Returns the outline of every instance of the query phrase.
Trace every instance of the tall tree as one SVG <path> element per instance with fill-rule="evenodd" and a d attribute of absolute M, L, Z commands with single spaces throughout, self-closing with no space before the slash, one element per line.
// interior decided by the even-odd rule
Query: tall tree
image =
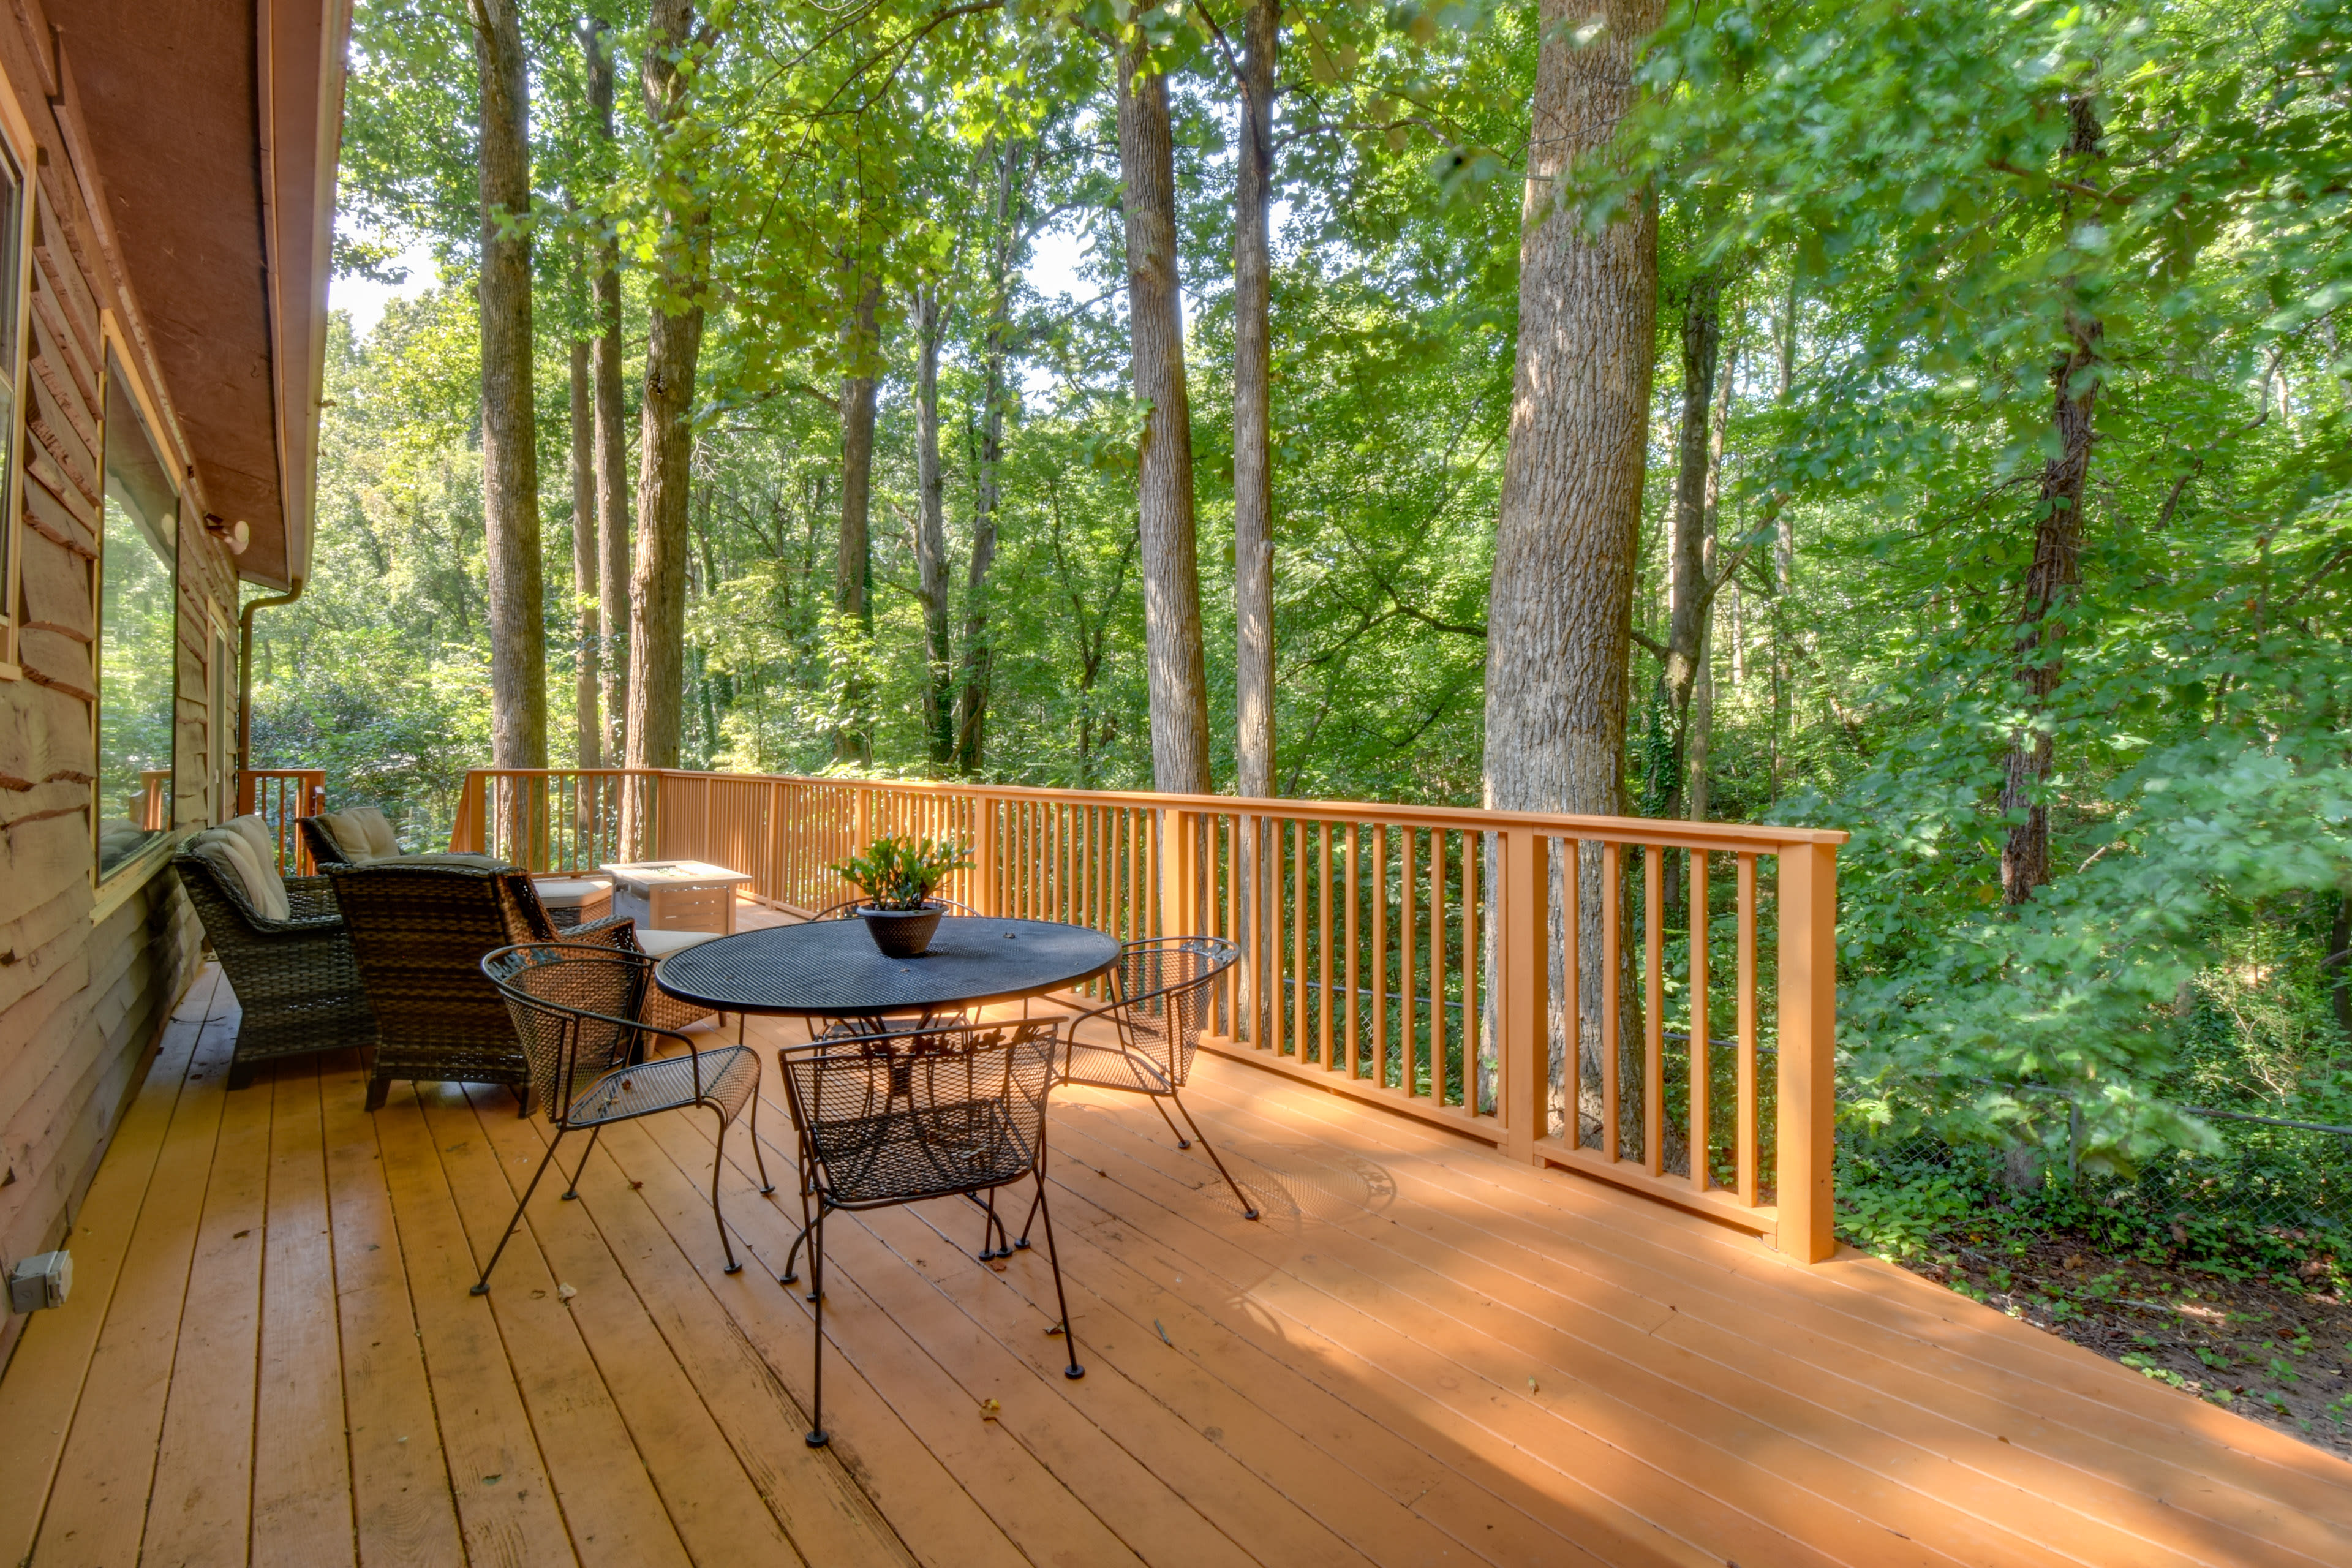
<path fill-rule="evenodd" d="M 1543 0 L 1521 243 L 1520 311 L 1510 433 L 1498 518 L 1488 617 L 1485 798 L 1492 808 L 1622 813 L 1631 609 L 1641 510 L 1656 297 L 1656 230 L 1654 208 L 1637 202 L 1597 235 L 1587 234 L 1572 204 L 1561 198 L 1574 163 L 1603 149 L 1635 100 L 1634 63 L 1643 39 L 1661 19 L 1660 0 L 1610 0 L 1593 35 L 1586 8 L 1569 0 Z"/>
<path fill-rule="evenodd" d="M 851 653 L 854 668 L 863 668 L 872 632 L 871 482 L 878 395 L 878 279 L 861 283 L 852 319 L 844 328 L 845 366 L 839 402 L 843 485 L 837 547 L 835 606 L 844 632 L 856 643 Z M 834 737 L 837 762 L 870 763 L 871 735 L 865 712 L 868 698 L 862 678 L 853 675 L 843 700 L 844 718 Z"/>
<path fill-rule="evenodd" d="M 939 424 L 939 361 L 947 316 L 938 284 L 927 282 L 917 289 L 913 322 L 918 346 L 916 392 L 919 511 L 916 536 L 919 596 L 924 617 L 925 677 L 922 689 L 929 759 L 936 773 L 952 761 L 954 747 L 954 685 L 950 663 L 949 583 Z"/>
<path fill-rule="evenodd" d="M 2009 750 L 2000 805 L 2011 820 L 2000 863 L 2003 899 L 2008 905 L 2024 904 L 2049 877 L 2049 816 L 2042 793 L 2055 763 L 2053 735 L 2040 719 L 2062 680 L 2064 604 L 2081 582 L 2082 514 L 2094 437 L 2094 412 L 2103 368 L 2103 321 L 2080 293 L 2079 279 L 2063 279 L 2065 345 L 2051 364 L 2053 453 L 2040 477 L 2035 546 L 2012 638 L 2024 716 Z M 2070 131 L 2062 164 L 2064 175 L 2058 198 L 2070 228 L 2077 193 L 2066 186 L 2098 187 L 2104 133 L 2095 99 L 2085 89 L 2068 101 Z"/>
<path fill-rule="evenodd" d="M 632 616 L 626 758 L 631 768 L 674 768 L 678 762 L 683 696 L 683 639 L 694 387 L 703 333 L 710 242 L 708 195 L 694 178 L 691 56 L 698 44 L 691 0 L 654 0 L 641 76 L 662 207 L 640 419 L 638 531 L 631 582 Z M 625 837 L 641 848 L 644 819 L 641 814 L 625 824 Z"/>
<path fill-rule="evenodd" d="M 1666 816 L 1682 816 L 1688 799 L 1685 782 L 1692 698 L 1705 658 L 1713 600 L 1720 584 L 1711 574 L 1706 547 L 1706 489 L 1709 483 L 1712 413 L 1721 341 L 1721 290 L 1719 276 L 1709 267 L 1693 275 L 1685 287 L 1680 328 L 1682 379 L 1675 478 L 1669 515 L 1669 614 L 1663 659 L 1671 721 L 1672 750 L 1663 810 Z"/>
<path fill-rule="evenodd" d="M 966 777 L 976 775 L 983 763 L 992 658 L 989 639 L 988 580 L 994 563 L 1001 494 L 1004 419 L 1009 395 L 1006 365 L 1015 263 L 1027 221 L 1027 145 L 1019 139 L 1006 138 L 994 148 L 996 179 L 988 265 L 990 290 L 989 312 L 982 347 L 982 402 L 971 550 L 969 562 L 955 731 L 955 772 Z"/>
<path fill-rule="evenodd" d="M 1702 611 L 1702 626 L 1686 734 L 1686 816 L 1693 820 L 1707 820 L 1711 805 L 1709 781 L 1716 695 L 1712 650 L 1713 619 L 1710 607 Z M 1727 568 L 1720 562 L 1719 523 L 1722 469 L 1738 352 L 1736 344 L 1726 351 L 1717 378 L 1715 409 L 1706 456 L 1706 474 L 1702 502 L 1704 540 L 1701 567 L 1706 581 L 1719 587 L 1729 580 L 1737 595 L 1737 559 Z M 1734 680 L 1738 679 L 1741 626 L 1735 595 L 1732 620 Z"/>
<path fill-rule="evenodd" d="M 468 0 L 479 90 L 480 274 L 478 283 L 485 534 L 491 637 L 492 757 L 498 768 L 545 767 L 547 762 L 543 577 L 539 530 L 532 340 L 532 205 L 527 64 L 514 0 Z"/>
<path fill-rule="evenodd" d="M 1162 792 L 1204 794 L 1210 789 L 1207 703 L 1196 544 L 1190 417 L 1182 341 L 1171 131 L 1166 79 L 1151 65 L 1149 42 L 1139 28 L 1116 65 L 1134 398 L 1147 411 L 1139 455 L 1138 488 L 1154 782 Z"/>
<path fill-rule="evenodd" d="M 570 460 L 572 497 L 573 605 L 575 625 L 575 754 L 582 768 L 602 767 L 603 729 L 600 713 L 600 658 L 599 555 L 595 509 L 594 438 L 588 342 L 576 340 L 570 345 L 569 366 L 570 417 Z"/>
<path fill-rule="evenodd" d="M 1656 219 L 1652 201 L 1639 198 L 1595 236 L 1566 195 L 1579 163 L 1605 149 L 1637 98 L 1633 69 L 1643 40 L 1661 20 L 1663 0 L 1610 0 L 1596 17 L 1576 0 L 1540 0 L 1540 35 L 1522 217 L 1519 321 L 1512 405 L 1488 604 L 1484 799 L 1489 808 L 1622 815 L 1632 606 L 1641 518 L 1657 295 Z M 1552 1027 L 1568 1040 L 1555 1086 L 1572 1070 L 1580 1084 L 1598 1073 L 1603 989 L 1601 964 L 1582 965 L 1580 994 L 1571 998 L 1555 983 Z M 1574 938 L 1585 952 L 1601 952 L 1604 909 L 1597 852 L 1584 856 Z M 1570 939 L 1563 912 L 1548 947 L 1557 955 Z M 1556 868 L 1550 907 L 1559 911 L 1565 891 Z"/>
<path fill-rule="evenodd" d="M 1239 150 L 1234 248 L 1235 361 L 1234 450 L 1236 648 L 1235 683 L 1237 790 L 1244 797 L 1270 796 L 1277 791 L 1274 679 L 1272 461 L 1270 430 L 1270 237 L 1274 148 L 1272 118 L 1281 19 L 1280 0 L 1248 0 L 1240 74 L 1242 128 Z"/>
<path fill-rule="evenodd" d="M 602 700 L 606 728 L 603 753 L 617 762 L 626 754 L 630 555 L 629 482 L 623 386 L 623 307 L 617 232 L 606 218 L 592 244 L 590 373 L 593 407 L 598 598 L 604 646 L 601 661 Z M 608 26 L 593 19 L 582 24 L 581 37 L 586 63 L 587 99 L 607 163 L 615 140 L 614 119 L 614 69 Z"/>

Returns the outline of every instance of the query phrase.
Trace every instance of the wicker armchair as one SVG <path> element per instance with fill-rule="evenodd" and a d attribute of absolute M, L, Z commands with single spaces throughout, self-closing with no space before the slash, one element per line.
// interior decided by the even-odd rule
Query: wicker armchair
<path fill-rule="evenodd" d="M 375 1047 L 378 1034 L 333 892 L 324 877 L 289 879 L 284 881 L 291 914 L 280 921 L 257 912 L 236 877 L 223 877 L 214 864 L 192 853 L 174 858 L 175 868 L 240 1005 L 241 1016 L 228 1080 L 230 1089 L 247 1087 L 258 1062 L 343 1047 Z"/>
<path fill-rule="evenodd" d="M 421 857 L 327 868 L 382 1038 L 368 1090 L 368 1109 L 380 1107 L 394 1079 L 486 1082 L 512 1086 L 530 1110 L 530 1069 L 506 1004 L 479 966 L 486 953 L 515 943 L 554 942 L 559 935 L 524 871 Z M 561 940 L 639 952 L 630 919 L 616 917 L 564 931 Z M 668 1030 L 709 1015 L 661 995 L 648 1003 L 643 1022 Z"/>

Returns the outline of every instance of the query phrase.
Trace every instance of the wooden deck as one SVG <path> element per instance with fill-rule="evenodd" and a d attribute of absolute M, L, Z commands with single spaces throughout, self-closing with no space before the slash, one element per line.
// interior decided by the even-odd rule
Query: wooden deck
<path fill-rule="evenodd" d="M 763 1201 L 742 1168 L 729 1173 L 728 1214 L 751 1266 L 727 1278 L 707 1205 L 708 1120 L 659 1118 L 607 1134 L 572 1205 L 547 1183 L 486 1300 L 466 1290 L 542 1143 L 503 1092 L 402 1089 L 372 1118 L 355 1058 L 288 1065 L 234 1096 L 223 1088 L 235 1000 L 209 969 L 183 1003 L 79 1218 L 70 1305 L 36 1318 L 0 1384 L 0 1564 L 157 1563 L 1064 1564 L 1577 1563 L 2140 1564 L 2352 1562 L 2352 1468 L 1866 1258 L 1800 1268 L 1738 1234 L 1579 1179 L 1534 1172 L 1442 1133 L 1241 1066 L 1204 1059 L 1189 1100 L 1266 1212 L 1246 1224 L 1200 1154 L 1175 1151 L 1149 1105 L 1079 1091 L 1056 1103 L 1055 1202 L 1086 1379 L 1063 1379 L 1042 1251 L 996 1271 L 973 1260 L 977 1215 L 960 1201 L 832 1226 L 827 1454 L 804 1448 L 809 1312 L 772 1274 L 793 1231 L 788 1193 Z M 760 1121 L 772 1172 L 791 1169 L 772 1069 Z"/>

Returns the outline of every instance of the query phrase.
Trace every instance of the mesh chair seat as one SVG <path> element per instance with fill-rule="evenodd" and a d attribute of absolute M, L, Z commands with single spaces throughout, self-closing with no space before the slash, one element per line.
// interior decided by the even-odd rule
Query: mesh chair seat
<path fill-rule="evenodd" d="M 1164 1058 L 1160 1052 L 1145 1048 L 1129 1048 L 1121 1046 L 1072 1041 L 1067 1044 L 1062 1082 L 1121 1091 L 1157 1095 L 1170 1095 L 1175 1087 L 1157 1058 Z"/>
<path fill-rule="evenodd" d="M 586 1128 L 698 1103 L 714 1106 L 730 1122 L 757 1090 L 760 1074 L 756 1052 L 747 1046 L 706 1048 L 699 1052 L 700 1093 L 697 1093 L 696 1056 L 664 1057 L 604 1073 L 575 1095 L 562 1121 L 572 1128 Z"/>

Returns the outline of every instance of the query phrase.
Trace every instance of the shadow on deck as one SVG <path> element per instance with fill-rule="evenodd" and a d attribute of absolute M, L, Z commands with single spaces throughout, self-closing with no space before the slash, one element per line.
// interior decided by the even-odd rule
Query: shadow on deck
<path fill-rule="evenodd" d="M 361 1063 L 349 1054 L 266 1068 L 249 1091 L 224 1092 L 235 999 L 209 969 L 184 1002 L 78 1222 L 73 1300 L 34 1321 L 0 1384 L 0 1563 L 572 1563 L 1267 1564 L 1492 1563 L 2141 1564 L 2352 1562 L 2352 1468 L 1865 1258 L 1801 1268 L 1734 1232 L 1240 1066 L 1203 1058 L 1188 1099 L 1265 1212 L 1250 1225 L 1200 1154 L 1177 1152 L 1148 1105 L 1078 1090 L 1055 1102 L 1052 1177 L 1086 1380 L 1063 1380 L 1044 1258 L 978 1264 L 979 1214 L 961 1200 L 831 1224 L 827 1453 L 804 1448 L 808 1307 L 772 1277 L 796 1225 L 789 1186 L 761 1200 L 745 1168 L 728 1173 L 727 1212 L 750 1266 L 727 1278 L 709 1219 L 708 1119 L 660 1117 L 608 1131 L 572 1204 L 545 1184 L 488 1300 L 466 1290 L 543 1144 L 504 1092 L 429 1085 L 364 1114 Z M 792 1167 L 772 1056 L 759 1120 L 772 1172 Z"/>

